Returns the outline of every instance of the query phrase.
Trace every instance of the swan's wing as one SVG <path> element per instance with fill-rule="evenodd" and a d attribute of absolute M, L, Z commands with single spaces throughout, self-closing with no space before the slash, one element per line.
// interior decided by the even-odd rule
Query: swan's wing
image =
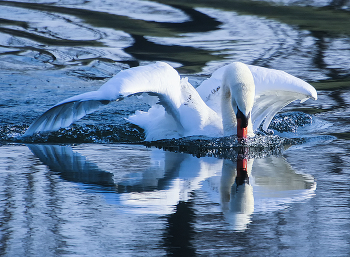
<path fill-rule="evenodd" d="M 220 87 L 221 89 L 223 75 L 227 65 L 220 68 L 213 73 L 210 78 L 207 79 L 202 82 L 201 85 L 196 88 L 196 89 L 200 96 L 207 105 L 212 109 L 219 114 L 221 114 L 221 92 Z"/>
<path fill-rule="evenodd" d="M 57 105 L 51 108 L 34 121 L 27 130 L 24 135 L 29 136 L 37 132 L 53 131 L 57 130 L 61 128 L 67 127 L 75 121 L 79 120 L 86 115 L 91 113 L 97 110 L 101 106 L 109 103 L 111 101 L 105 100 L 78 100 L 74 101 L 71 101 Z M 88 92 L 92 94 L 94 93 L 99 94 L 96 90 L 95 92 Z M 84 94 L 80 96 L 84 99 Z"/>
<path fill-rule="evenodd" d="M 272 92 L 267 92 L 271 94 L 260 95 L 260 97 L 256 99 L 253 108 L 251 115 L 253 123 L 253 130 L 255 130 L 259 127 L 262 122 L 264 122 L 263 129 L 266 131 L 271 121 L 276 114 L 284 107 L 290 103 L 303 97 L 297 94 L 293 94 L 293 92 L 289 92 L 287 93 L 283 91 L 276 91 Z"/>
<path fill-rule="evenodd" d="M 282 71 L 255 66 L 251 65 L 247 65 L 253 75 L 256 89 L 255 94 L 255 103 L 252 111 L 253 129 L 255 130 L 264 121 L 263 129 L 267 129 L 274 115 L 283 108 L 283 107 L 296 100 L 304 101 L 310 98 L 317 99 L 317 93 L 313 86 L 302 80 Z M 198 92 L 207 105 L 218 113 L 221 113 L 221 90 L 220 90 L 224 72 L 227 66 L 223 66 L 214 72 L 210 78 L 204 81 L 197 89 Z"/>
<path fill-rule="evenodd" d="M 263 94 L 267 91 L 283 91 L 292 92 L 300 94 L 300 96 L 304 96 L 304 98 L 299 100 L 306 100 L 310 98 L 317 100 L 317 93 L 314 87 L 308 83 L 298 78 L 283 71 L 256 66 L 248 65 L 249 68 L 252 73 L 256 87 L 256 96 Z"/>
<path fill-rule="evenodd" d="M 180 80 L 181 94 L 181 102 L 176 114 L 178 115 L 178 119 L 174 119 L 174 114 L 171 118 L 169 115 L 164 115 L 164 109 L 154 105 L 146 112 L 138 111 L 133 115 L 128 118 L 130 122 L 137 125 L 145 130 L 146 141 L 152 141 L 167 138 L 173 138 L 197 135 L 212 136 L 216 136 L 218 137 L 222 135 L 222 121 L 220 116 L 208 106 L 204 102 L 194 87 L 189 83 L 187 77 Z"/>
<path fill-rule="evenodd" d="M 41 115 L 38 119 L 33 122 L 24 135 L 29 136 L 36 132 L 41 132 L 58 130 L 59 128 L 66 127 L 85 116 L 95 111 L 101 106 L 105 105 L 115 100 L 120 100 L 125 97 L 137 94 L 146 93 L 159 97 L 159 104 L 163 105 L 167 112 L 171 114 L 178 123 L 179 119 L 178 109 L 182 100 L 181 96 L 180 79 L 179 74 L 168 64 L 162 62 L 158 62 L 153 64 L 145 66 L 137 67 L 122 71 L 101 86 L 99 90 L 85 93 L 66 99 L 56 105 Z"/>
<path fill-rule="evenodd" d="M 303 102 L 310 98 L 317 99 L 317 93 L 314 87 L 306 82 L 283 71 L 248 65 L 249 68 L 252 73 L 256 87 L 255 103 L 252 112 L 253 130 L 257 129 L 264 120 L 263 130 L 267 129 L 271 121 L 278 111 L 290 103 L 296 100 L 300 100 Z"/>

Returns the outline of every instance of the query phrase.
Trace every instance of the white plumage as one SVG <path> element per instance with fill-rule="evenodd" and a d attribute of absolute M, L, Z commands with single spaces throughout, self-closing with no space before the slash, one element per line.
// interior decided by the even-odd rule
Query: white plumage
<path fill-rule="evenodd" d="M 128 120 L 144 129 L 148 141 L 168 138 L 201 135 L 216 137 L 236 134 L 235 128 L 236 124 L 235 118 L 231 111 L 236 112 L 235 108 L 239 107 L 242 112 L 251 112 L 251 118 L 248 124 L 250 128 L 249 135 L 253 136 L 253 131 L 264 121 L 263 129 L 266 130 L 274 115 L 286 105 L 295 100 L 305 100 L 309 98 L 317 99 L 317 92 L 311 85 L 300 79 L 281 71 L 243 64 L 238 62 L 227 65 L 215 71 L 211 77 L 205 81 L 196 89 L 188 82 L 187 78 L 181 79 L 176 70 L 164 62 L 158 62 L 149 65 L 137 67 L 122 71 L 104 84 L 97 90 L 71 97 L 55 105 L 33 122 L 24 135 L 29 136 L 37 132 L 53 131 L 63 127 L 67 127 L 87 114 L 91 113 L 112 101 L 119 100 L 132 95 L 144 93 L 158 97 L 159 102 L 151 107 L 148 112 L 137 111 L 134 115 L 130 116 Z M 225 98 L 222 94 L 223 88 L 230 93 L 231 98 Z"/>

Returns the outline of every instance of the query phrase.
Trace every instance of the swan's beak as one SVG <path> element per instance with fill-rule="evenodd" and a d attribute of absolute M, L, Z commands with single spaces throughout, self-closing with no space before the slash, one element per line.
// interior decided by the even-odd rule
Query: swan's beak
<path fill-rule="evenodd" d="M 237 136 L 239 139 L 243 138 L 247 138 L 248 130 L 248 122 L 250 118 L 250 112 L 246 117 L 237 107 L 237 112 L 236 116 L 237 122 Z"/>

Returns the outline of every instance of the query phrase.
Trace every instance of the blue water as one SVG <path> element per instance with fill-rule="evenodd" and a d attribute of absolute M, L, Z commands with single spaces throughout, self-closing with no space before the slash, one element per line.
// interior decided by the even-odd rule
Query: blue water
<path fill-rule="evenodd" d="M 321 28 L 311 22 L 306 27 L 301 15 L 294 23 L 273 14 L 272 10 L 287 10 L 278 5 L 270 6 L 271 12 L 263 14 L 264 6 L 275 1 L 251 1 L 248 8 L 244 1 L 236 1 L 234 6 L 219 6 L 227 1 L 206 2 L 203 6 L 192 6 L 181 1 L 174 7 L 166 1 L 72 1 L 0 1 L 0 191 L 0 256 L 346 256 L 350 256 L 349 153 L 349 83 L 350 52 L 347 20 Z M 69 128 L 28 138 L 22 137 L 27 127 L 44 111 L 67 97 L 96 89 L 121 70 L 159 60 L 169 62 L 196 87 L 216 69 L 233 60 L 286 71 L 313 84 L 318 92 L 318 100 L 290 104 L 271 122 L 269 134 L 260 130 L 256 138 L 240 143 L 233 137 L 217 139 L 198 137 L 145 143 L 142 129 L 127 122 L 124 118 L 138 110 L 146 110 L 150 107 L 133 97 L 111 105 L 86 117 Z M 322 11 L 346 19 L 350 5 L 341 1 L 308 1 L 308 6 L 296 1 L 282 1 L 289 11 L 312 15 Z M 239 168 L 247 160 L 247 174 Z"/>

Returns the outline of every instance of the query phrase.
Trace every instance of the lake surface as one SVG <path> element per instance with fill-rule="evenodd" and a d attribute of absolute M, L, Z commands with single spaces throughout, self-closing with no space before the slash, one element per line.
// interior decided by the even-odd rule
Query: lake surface
<path fill-rule="evenodd" d="M 272 1 L 226 1 L 208 0 L 197 3 L 160 1 L 46 1 L 0 1 L 0 195 L 0 256 L 343 256 L 350 256 L 350 106 L 350 19 L 349 4 L 345 1 Z M 143 130 L 124 120 L 137 110 L 146 110 L 150 108 L 135 98 L 125 99 L 90 115 L 70 127 L 53 133 L 26 138 L 21 137 L 28 126 L 44 111 L 65 98 L 96 89 L 121 70 L 156 61 L 166 61 L 172 65 L 196 87 L 217 68 L 234 61 L 284 70 L 311 83 L 318 90 L 318 100 L 290 104 L 269 125 L 274 135 L 261 134 L 243 146 L 234 138 L 214 139 L 193 138 L 145 144 Z M 246 161 L 247 171 L 240 169 Z"/>

